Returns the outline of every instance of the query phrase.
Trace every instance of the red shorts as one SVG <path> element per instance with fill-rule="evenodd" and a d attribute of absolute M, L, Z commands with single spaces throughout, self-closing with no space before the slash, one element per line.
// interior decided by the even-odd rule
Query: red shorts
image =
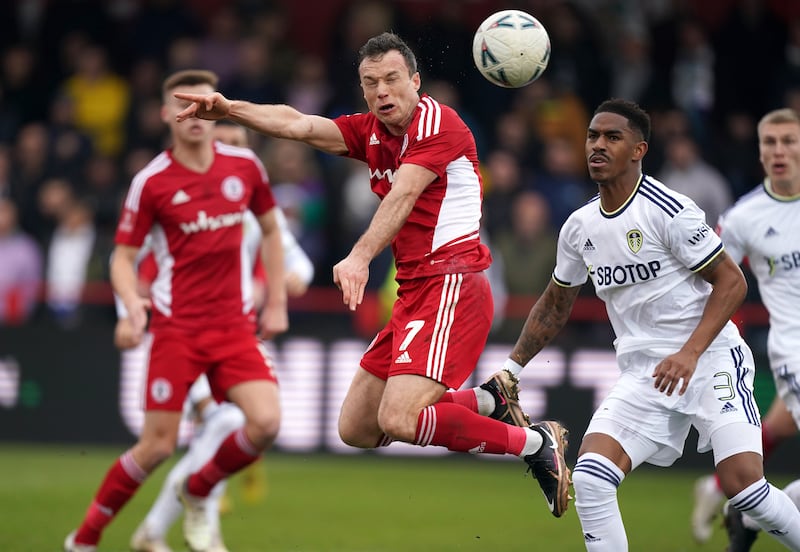
<path fill-rule="evenodd" d="M 493 301 L 488 280 L 484 272 L 441 275 L 404 281 L 400 285 L 390 321 L 378 334 L 362 357 L 361 366 L 370 373 L 384 380 L 393 375 L 408 374 L 423 375 L 453 389 L 459 388 L 474 370 L 485 345 L 492 321 Z"/>
<path fill-rule="evenodd" d="M 211 329 L 198 332 L 189 332 L 172 329 L 159 329 L 155 331 L 149 362 L 145 398 L 145 410 L 160 410 L 181 411 L 189 389 L 201 373 L 206 373 L 214 398 L 218 401 L 224 400 L 228 389 L 239 383 L 254 380 L 277 381 L 271 362 L 263 345 L 249 328 L 231 328 L 227 329 Z"/>

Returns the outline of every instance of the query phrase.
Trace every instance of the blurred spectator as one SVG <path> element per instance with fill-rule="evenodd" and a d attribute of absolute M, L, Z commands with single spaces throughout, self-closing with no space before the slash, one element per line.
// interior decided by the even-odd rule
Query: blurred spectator
<path fill-rule="evenodd" d="M 271 45 L 266 38 L 256 35 L 250 35 L 240 40 L 237 47 L 238 69 L 231 74 L 223 90 L 228 96 L 257 103 L 282 103 L 283 95 L 279 82 L 274 78 L 272 71 L 273 53 Z M 324 93 L 325 87 L 320 87 L 320 93 Z M 314 84 L 322 84 L 318 82 Z"/>
<path fill-rule="evenodd" d="M 783 58 L 784 62 L 778 71 L 775 89 L 771 105 L 784 105 L 784 99 L 787 92 L 795 88 L 800 87 L 800 18 L 794 18 L 787 23 L 787 34 L 786 41 L 783 48 Z"/>
<path fill-rule="evenodd" d="M 83 172 L 85 164 L 93 152 L 92 142 L 88 135 L 77 128 L 75 124 L 75 104 L 73 98 L 59 93 L 52 101 L 50 107 L 49 134 L 49 144 L 52 162 L 51 172 L 72 179 L 77 179 Z"/>
<path fill-rule="evenodd" d="M 109 2 L 93 0 L 60 0 L 58 1 L 47 1 L 41 10 L 38 33 L 43 74 L 53 78 L 52 85 L 56 85 L 74 70 L 73 64 L 77 62 L 80 49 L 91 43 L 96 44 L 110 52 L 115 58 L 122 53 L 123 45 L 116 34 L 118 29 L 108 15 Z M 28 5 L 35 3 L 27 0 Z"/>
<path fill-rule="evenodd" d="M 659 180 L 672 189 L 686 195 L 695 201 L 700 208 L 705 212 L 707 222 L 711 227 L 715 226 L 721 213 L 732 205 L 732 196 L 728 185 L 721 173 L 702 158 L 699 151 L 697 143 L 687 135 L 674 136 L 667 145 L 666 152 L 666 162 L 657 176 Z"/>
<path fill-rule="evenodd" d="M 77 198 L 65 181 L 51 180 L 43 189 L 40 197 L 43 212 L 54 218 L 56 226 L 47 248 L 47 257 L 45 277 L 46 295 L 46 304 L 49 312 L 57 322 L 65 327 L 73 327 L 79 322 L 81 300 L 88 277 L 97 238 L 92 209 L 87 202 Z M 94 274 L 95 278 L 101 274 Z"/>
<path fill-rule="evenodd" d="M 94 147 L 100 154 L 115 156 L 120 154 L 125 143 L 125 122 L 130 103 L 130 90 L 125 80 L 110 70 L 106 53 L 101 47 L 89 45 L 82 49 L 78 55 L 75 73 L 63 82 L 63 90 L 75 103 L 75 125 L 92 137 Z"/>
<path fill-rule="evenodd" d="M 37 203 L 37 196 L 42 183 L 51 173 L 51 160 L 48 142 L 48 127 L 41 123 L 32 123 L 21 129 L 14 144 L 11 167 L 11 195 L 18 207 L 20 223 L 23 229 L 40 240 L 44 237 L 41 233 L 42 225 L 42 220 Z"/>
<path fill-rule="evenodd" d="M 687 115 L 681 109 L 675 108 L 662 109 L 664 110 L 655 109 L 651 111 L 652 133 L 647 154 L 643 161 L 643 169 L 646 174 L 654 175 L 659 171 L 666 161 L 666 146 L 676 136 L 687 135 L 691 133 L 691 128 Z"/>
<path fill-rule="evenodd" d="M 47 102 L 46 88 L 37 76 L 37 57 L 35 52 L 31 47 L 23 45 L 17 45 L 9 48 L 2 53 L 2 72 L 0 76 L 0 141 L 12 140 L 21 126 L 44 118 Z"/>
<path fill-rule="evenodd" d="M 197 45 L 199 57 L 202 61 L 204 69 L 211 70 L 219 76 L 221 90 L 227 90 L 234 75 L 242 69 L 242 61 L 239 56 L 240 52 L 240 37 L 243 25 L 236 8 L 234 4 L 226 3 L 219 6 L 214 13 L 205 19 L 206 25 L 205 32 L 199 37 Z"/>
<path fill-rule="evenodd" d="M 494 239 L 494 253 L 502 258 L 504 269 L 503 278 L 507 291 L 511 295 L 540 295 L 550 280 L 555 261 L 557 242 L 557 233 L 551 223 L 550 210 L 547 200 L 538 192 L 525 190 L 515 196 L 511 213 L 511 228 L 503 229 Z"/>
<path fill-rule="evenodd" d="M 320 174 L 320 169 L 312 149 L 303 143 L 286 140 L 272 140 L 267 144 L 262 157 L 270 178 L 272 189 L 278 204 L 283 208 L 290 230 L 316 267 L 325 254 L 326 245 L 325 232 L 326 220 L 325 187 Z"/>
<path fill-rule="evenodd" d="M 329 61 L 329 72 L 333 93 L 332 106 L 333 116 L 363 109 L 363 99 L 358 82 L 347 70 L 341 68 L 356 68 L 357 50 L 371 37 L 390 29 L 397 33 L 395 11 L 391 3 L 374 0 L 359 0 L 344 5 L 344 10 L 339 20 L 332 22 L 331 44 Z"/>
<path fill-rule="evenodd" d="M 164 146 L 167 133 L 161 118 L 161 98 L 162 64 L 157 60 L 150 58 L 141 58 L 131 68 L 129 81 L 131 92 L 131 102 L 126 119 L 127 145 L 126 149 L 146 147 L 159 152 Z"/>
<path fill-rule="evenodd" d="M 0 271 L 0 325 L 7 325 L 23 323 L 31 316 L 38 302 L 39 290 L 42 279 L 42 253 L 39 246 L 33 238 L 26 234 L 18 228 L 17 209 L 13 202 L 7 198 L 0 197 L 0 257 L 3 267 Z"/>
<path fill-rule="evenodd" d="M 498 235 L 511 227 L 511 211 L 515 197 L 523 187 L 523 169 L 518 158 L 513 152 L 503 149 L 495 149 L 483 157 L 484 161 L 481 168 L 484 188 L 483 215 L 481 225 L 486 231 L 492 240 Z"/>
<path fill-rule="evenodd" d="M 199 55 L 199 44 L 198 40 L 192 37 L 180 37 L 169 44 L 166 60 L 166 66 L 165 71 L 168 73 L 186 69 L 190 69 L 202 66 Z"/>
<path fill-rule="evenodd" d="M 559 227 L 571 213 L 596 194 L 596 186 L 587 177 L 585 159 L 582 153 L 579 157 L 566 138 L 555 137 L 548 140 L 544 145 L 542 168 L 535 176 L 535 187 L 547 200 L 550 206 L 552 222 L 554 226 Z"/>
<path fill-rule="evenodd" d="M 145 148 L 159 152 L 165 145 L 167 141 L 167 136 L 164 131 L 164 124 L 161 113 L 161 101 L 156 98 L 144 98 L 135 104 L 130 112 L 128 139 L 130 148 Z"/>
<path fill-rule="evenodd" d="M 709 120 L 714 104 L 714 66 L 716 58 L 706 30 L 698 21 L 689 19 L 682 22 L 678 29 L 677 55 L 672 70 L 672 85 L 671 89 L 673 102 L 688 115 L 693 134 L 699 137 L 701 143 L 705 145 L 709 137 Z"/>
<path fill-rule="evenodd" d="M 758 156 L 758 138 L 756 128 L 756 121 L 747 111 L 736 110 L 727 114 L 724 119 L 725 126 L 714 141 L 714 146 L 710 153 L 715 165 L 722 173 L 728 184 L 734 199 L 738 198 L 748 192 L 763 178 L 764 174 Z"/>
<path fill-rule="evenodd" d="M 664 109 L 674 105 L 672 98 L 672 71 L 677 57 L 679 28 L 683 21 L 692 16 L 692 0 L 668 0 L 662 3 L 662 9 L 653 9 L 657 2 L 641 3 L 650 9 L 647 33 L 650 45 L 650 56 L 654 73 L 654 79 L 652 104 L 649 108 Z"/>
<path fill-rule="evenodd" d="M 583 157 L 586 137 L 586 129 L 589 123 L 589 109 L 593 110 L 596 106 L 588 107 L 577 95 L 568 88 L 555 84 L 547 78 L 543 77 L 522 89 L 514 104 L 514 112 L 523 114 L 533 130 L 534 140 L 538 141 L 539 151 L 544 143 L 555 138 L 565 139 L 576 156 Z"/>
<path fill-rule="evenodd" d="M 617 49 L 618 55 L 612 57 L 611 66 L 611 93 L 613 97 L 624 98 L 642 104 L 650 103 L 653 93 L 654 73 L 650 56 L 649 45 L 649 40 L 644 30 L 637 28 L 628 28 L 623 30 L 617 38 Z"/>
<path fill-rule="evenodd" d="M 131 182 L 137 173 L 143 169 L 155 156 L 159 150 L 154 150 L 143 147 L 138 147 L 128 151 L 123 160 L 122 167 L 122 178 L 123 182 Z"/>
<path fill-rule="evenodd" d="M 552 8 L 546 14 L 544 24 L 548 31 L 552 47 L 550 61 L 547 70 L 549 79 L 560 89 L 569 90 L 580 98 L 581 103 L 594 107 L 608 97 L 610 82 L 610 72 L 606 50 L 600 31 L 601 27 L 595 19 L 593 13 L 585 10 L 575 2 L 558 2 L 552 4 Z"/>
<path fill-rule="evenodd" d="M 109 236 L 114 234 L 116 227 L 125 189 L 118 166 L 114 159 L 107 156 L 95 155 L 86 163 L 82 181 L 81 191 L 92 209 L 97 230 L 103 235 Z"/>
<path fill-rule="evenodd" d="M 297 59 L 285 90 L 286 102 L 302 112 L 324 115 L 328 112 L 328 108 L 332 98 L 332 90 L 330 86 L 324 61 L 315 55 L 304 55 Z"/>
<path fill-rule="evenodd" d="M 286 11 L 286 6 L 275 2 L 263 3 L 258 0 L 254 0 L 252 4 L 253 8 L 248 16 L 248 26 L 251 33 L 258 36 L 267 42 L 270 50 L 272 73 L 273 78 L 279 82 L 284 82 L 289 79 L 297 62 L 298 53 L 295 46 L 290 40 L 296 37 L 291 21 Z M 323 64 L 327 60 L 322 59 Z"/>
<path fill-rule="evenodd" d="M 526 113 L 519 110 L 513 110 L 499 115 L 495 122 L 493 133 L 492 148 L 505 150 L 513 154 L 524 164 L 535 163 L 540 149 L 540 143 L 535 139 Z M 479 151 L 479 156 L 483 158 L 483 153 Z"/>

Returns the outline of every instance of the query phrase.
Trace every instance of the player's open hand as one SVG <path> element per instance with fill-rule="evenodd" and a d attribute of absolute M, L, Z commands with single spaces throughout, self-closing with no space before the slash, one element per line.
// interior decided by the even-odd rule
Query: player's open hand
<path fill-rule="evenodd" d="M 181 122 L 192 117 L 210 120 L 218 120 L 224 118 L 230 113 L 231 107 L 231 101 L 224 97 L 221 93 L 216 92 L 211 94 L 199 94 L 175 93 L 174 96 L 179 99 L 191 102 L 192 103 L 176 115 L 176 121 Z"/>
<path fill-rule="evenodd" d="M 652 375 L 654 379 L 654 385 L 660 392 L 664 392 L 667 396 L 671 396 L 677 388 L 679 395 L 683 395 L 686 391 L 688 387 L 689 381 L 695 370 L 697 362 L 697 358 L 692 354 L 682 351 L 678 352 L 668 356 L 657 365 Z"/>
<path fill-rule="evenodd" d="M 333 269 L 333 279 L 335 284 L 342 291 L 343 297 L 343 303 L 348 306 L 351 311 L 355 311 L 358 305 L 362 303 L 366 286 L 369 276 L 369 263 L 359 259 L 351 253 L 350 255 L 335 265 Z"/>

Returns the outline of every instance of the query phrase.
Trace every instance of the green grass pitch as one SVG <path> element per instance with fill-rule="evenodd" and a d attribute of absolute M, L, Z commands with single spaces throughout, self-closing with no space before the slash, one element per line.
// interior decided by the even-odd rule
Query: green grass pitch
<path fill-rule="evenodd" d="M 261 503 L 249 504 L 243 498 L 241 477 L 234 478 L 229 486 L 233 509 L 221 519 L 227 545 L 234 552 L 299 551 L 319 552 L 576 551 L 584 550 L 579 523 L 573 507 L 562 519 L 552 518 L 538 489 L 521 462 L 480 460 L 472 457 L 416 458 L 395 457 L 270 454 L 263 461 L 267 477 L 267 496 Z M 97 447 L 10 445 L 0 445 L 0 548 L 4 552 L 53 552 L 60 549 L 64 536 L 78 523 L 106 469 L 124 447 Z M 692 504 L 692 484 L 699 473 L 673 469 L 641 468 L 622 484 L 620 501 L 632 551 L 660 552 L 703 551 L 721 552 L 725 547 L 724 531 L 719 527 L 711 542 L 698 546 L 691 538 L 688 521 Z M 129 538 L 155 496 L 171 462 L 159 468 L 106 531 L 100 552 L 126 551 Z M 760 535 L 753 550 L 764 552 L 783 549 L 766 535 Z M 184 549 L 177 523 L 170 534 L 170 543 L 176 551 Z M 790 478 L 776 476 L 774 483 L 783 486 Z"/>

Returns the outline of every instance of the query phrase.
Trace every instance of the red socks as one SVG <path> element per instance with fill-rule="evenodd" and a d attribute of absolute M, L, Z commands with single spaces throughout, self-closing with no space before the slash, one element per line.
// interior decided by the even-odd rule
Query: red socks
<path fill-rule="evenodd" d="M 474 389 L 464 389 L 466 390 L 450 391 L 444 393 L 438 402 L 441 403 L 454 403 L 465 407 L 473 412 L 478 412 L 478 404 L 476 395 Z"/>
<path fill-rule="evenodd" d="M 245 434 L 244 428 L 240 428 L 229 435 L 220 446 L 213 458 L 198 471 L 190 476 L 187 481 L 187 490 L 190 495 L 201 497 L 207 497 L 214 486 L 221 480 L 238 471 L 257 460 L 262 452 L 252 444 Z"/>
<path fill-rule="evenodd" d="M 75 541 L 81 544 L 93 545 L 98 543 L 103 530 L 114 517 L 135 493 L 148 474 L 143 471 L 135 462 L 130 451 L 126 451 L 112 466 L 107 473 L 86 513 L 85 517 L 76 534 Z"/>
<path fill-rule="evenodd" d="M 430 445 L 444 446 L 450 450 L 460 452 L 502 454 L 509 453 L 517 455 L 521 452 L 527 438 L 524 428 L 509 425 L 481 415 L 462 405 L 446 401 L 440 401 L 435 404 L 427 407 L 421 412 L 418 420 L 415 443 L 423 446 Z"/>

